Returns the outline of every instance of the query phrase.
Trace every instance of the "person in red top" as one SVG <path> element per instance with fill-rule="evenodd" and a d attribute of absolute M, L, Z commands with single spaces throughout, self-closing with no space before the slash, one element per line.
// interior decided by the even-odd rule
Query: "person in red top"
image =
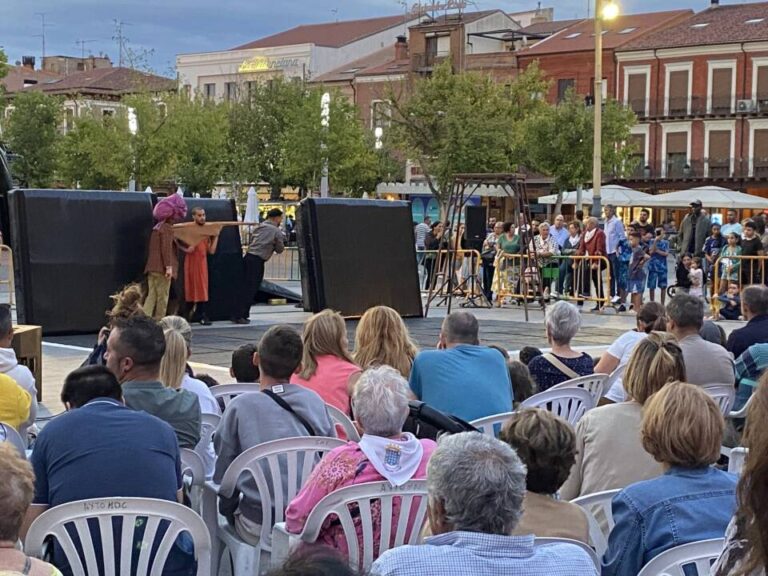
<path fill-rule="evenodd" d="M 183 249 L 186 254 L 184 269 L 185 300 L 193 305 L 190 321 L 198 321 L 203 325 L 212 325 L 207 313 L 207 307 L 209 299 L 208 280 L 208 265 L 207 256 L 216 252 L 218 241 L 218 234 L 201 239 L 195 246 L 190 246 Z M 204 226 L 206 222 L 206 214 L 204 209 L 200 207 L 194 207 L 192 211 L 193 221 L 199 226 Z"/>
<path fill-rule="evenodd" d="M 148 293 L 143 307 L 146 314 L 158 320 L 165 316 L 169 298 L 171 281 L 177 277 L 178 269 L 178 259 L 175 247 L 173 223 L 182 219 L 186 216 L 187 210 L 186 205 L 182 197 L 176 194 L 172 194 L 160 200 L 153 210 L 153 215 L 156 222 L 150 237 L 148 258 L 144 273 L 148 275 Z"/>
<path fill-rule="evenodd" d="M 583 240 L 580 244 L 576 254 L 579 256 L 606 257 L 606 240 L 605 233 L 599 227 L 597 218 L 591 216 L 586 223 L 586 229 Z M 579 262 L 575 262 L 574 266 L 581 267 L 582 273 L 582 285 L 581 293 L 582 297 L 588 298 L 590 294 L 590 277 L 595 286 L 596 296 L 599 300 L 604 297 L 604 290 L 602 280 L 602 272 L 606 267 L 606 261 L 602 260 L 592 260 Z M 599 309 L 601 305 L 598 301 L 594 309 Z"/>

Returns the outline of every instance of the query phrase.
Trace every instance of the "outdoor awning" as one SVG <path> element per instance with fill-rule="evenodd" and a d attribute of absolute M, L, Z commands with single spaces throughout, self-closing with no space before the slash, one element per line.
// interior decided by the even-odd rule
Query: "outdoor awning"
<path fill-rule="evenodd" d="M 406 195 L 432 195 L 431 188 L 425 183 L 413 183 L 409 184 L 401 183 L 379 183 L 376 188 L 377 195 L 391 194 Z M 501 186 L 493 186 L 481 185 L 479 186 L 467 186 L 465 196 L 469 196 L 470 192 L 473 192 L 473 196 L 490 197 L 505 197 L 509 195 Z"/>
<path fill-rule="evenodd" d="M 614 206 L 631 207 L 644 206 L 648 205 L 648 200 L 654 198 L 652 195 L 619 185 L 606 185 L 601 188 L 601 202 L 603 205 L 608 204 L 613 204 Z M 563 204 L 574 205 L 577 199 L 577 191 L 571 191 L 563 194 Z M 553 205 L 557 203 L 557 194 L 540 197 L 537 201 L 541 204 L 549 204 Z M 593 193 L 592 189 L 585 189 L 582 194 L 582 200 L 584 204 L 591 205 L 592 203 Z"/>
<path fill-rule="evenodd" d="M 768 199 L 716 186 L 704 186 L 686 190 L 661 194 L 649 197 L 645 204 L 649 207 L 682 208 L 687 208 L 693 200 L 700 200 L 704 208 L 764 209 L 768 208 Z"/>

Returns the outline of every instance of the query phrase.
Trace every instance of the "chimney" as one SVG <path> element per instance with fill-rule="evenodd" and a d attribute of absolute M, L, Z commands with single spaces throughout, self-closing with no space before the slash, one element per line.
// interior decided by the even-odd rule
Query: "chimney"
<path fill-rule="evenodd" d="M 711 0 L 710 5 L 711 7 L 715 7 L 719 6 L 719 0 Z"/>
<path fill-rule="evenodd" d="M 22 56 L 22 65 L 23 67 L 28 69 L 33 70 L 35 69 L 35 62 L 36 60 L 34 56 Z"/>
<path fill-rule="evenodd" d="M 407 39 L 405 35 L 399 35 L 396 40 L 395 47 L 395 60 L 403 60 L 408 59 L 408 46 Z"/>

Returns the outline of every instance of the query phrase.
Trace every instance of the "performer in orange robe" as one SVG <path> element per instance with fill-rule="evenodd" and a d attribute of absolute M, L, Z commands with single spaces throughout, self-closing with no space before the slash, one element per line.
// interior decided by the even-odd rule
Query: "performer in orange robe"
<path fill-rule="evenodd" d="M 214 254 L 217 248 L 218 240 L 218 235 L 204 238 L 195 245 L 184 249 L 186 255 L 184 269 L 185 300 L 194 306 L 191 316 L 191 321 L 198 321 L 203 325 L 211 325 L 207 312 L 207 306 L 209 298 L 208 281 L 208 271 L 207 258 L 209 254 Z M 196 206 L 191 212 L 195 223 L 200 226 L 204 226 L 206 221 L 205 209 Z"/>

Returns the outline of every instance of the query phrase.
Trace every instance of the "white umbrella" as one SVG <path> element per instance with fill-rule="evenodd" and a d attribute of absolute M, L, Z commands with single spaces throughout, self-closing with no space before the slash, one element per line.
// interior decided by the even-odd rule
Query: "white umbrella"
<path fill-rule="evenodd" d="M 654 196 L 630 188 L 618 185 L 608 185 L 601 188 L 601 202 L 603 205 L 608 204 L 625 207 L 642 206 L 648 205 L 648 201 Z M 570 191 L 563 194 L 563 205 L 572 205 L 576 203 L 577 199 L 577 191 Z M 583 191 L 582 196 L 582 203 L 589 205 L 593 204 L 593 189 L 588 189 Z M 537 201 L 541 204 L 549 204 L 553 205 L 557 203 L 557 194 L 540 197 Z"/>
<path fill-rule="evenodd" d="M 259 222 L 259 211 L 258 207 L 259 205 L 257 193 L 254 187 L 252 185 L 247 192 L 246 210 L 243 222 Z"/>
<path fill-rule="evenodd" d="M 153 192 L 152 188 L 149 186 L 147 186 L 145 190 L 145 193 L 152 194 Z"/>
<path fill-rule="evenodd" d="M 714 186 L 704 186 L 680 191 L 661 194 L 652 197 L 646 204 L 650 207 L 686 208 L 695 200 L 700 200 L 705 208 L 761 209 L 768 209 L 768 199 L 743 193 L 725 188 Z"/>

